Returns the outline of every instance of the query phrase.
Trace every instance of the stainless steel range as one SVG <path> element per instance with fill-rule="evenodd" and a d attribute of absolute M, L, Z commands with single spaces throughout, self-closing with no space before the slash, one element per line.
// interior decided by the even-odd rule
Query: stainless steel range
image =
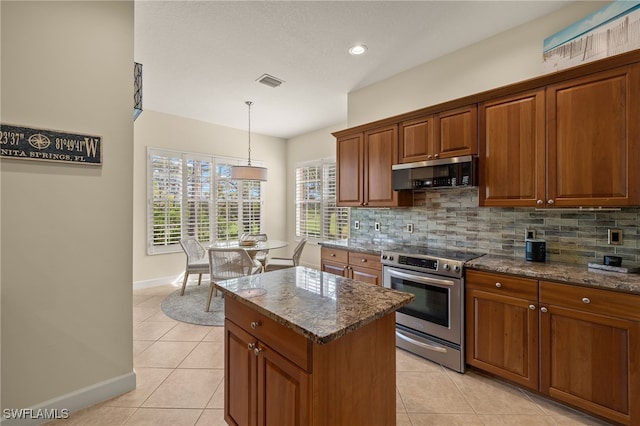
<path fill-rule="evenodd" d="M 404 349 L 461 373 L 465 371 L 464 354 L 464 263 L 481 255 L 416 247 L 405 248 L 395 251 L 382 251 L 381 260 L 383 266 L 383 286 L 415 294 L 415 301 L 396 312 L 396 345 Z"/>

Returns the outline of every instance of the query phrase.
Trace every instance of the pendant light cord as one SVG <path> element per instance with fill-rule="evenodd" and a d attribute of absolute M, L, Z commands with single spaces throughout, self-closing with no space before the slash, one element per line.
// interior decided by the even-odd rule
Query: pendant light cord
<path fill-rule="evenodd" d="M 245 103 L 248 107 L 248 166 L 251 166 L 251 105 L 254 103 L 250 101 L 246 101 Z"/>

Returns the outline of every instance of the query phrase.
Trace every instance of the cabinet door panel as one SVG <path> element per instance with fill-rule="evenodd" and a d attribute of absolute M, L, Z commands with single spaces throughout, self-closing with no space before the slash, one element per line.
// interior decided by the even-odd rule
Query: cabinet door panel
<path fill-rule="evenodd" d="M 347 264 L 344 264 L 328 262 L 323 260 L 322 262 L 321 269 L 324 272 L 332 273 L 333 274 L 346 277 L 348 274 Z"/>
<path fill-rule="evenodd" d="M 258 412 L 263 414 L 258 424 L 262 426 L 293 426 L 310 424 L 310 382 L 308 374 L 267 346 L 261 345 L 262 352 L 258 358 Z"/>
<path fill-rule="evenodd" d="M 431 115 L 420 119 L 405 122 L 401 123 L 400 131 L 399 154 L 399 163 L 408 163 L 429 160 L 433 159 L 433 153 L 434 151 L 432 130 L 433 132 L 433 119 Z"/>
<path fill-rule="evenodd" d="M 370 268 L 365 268 L 358 266 L 350 266 L 352 274 L 352 279 L 376 285 L 382 285 L 382 271 Z"/>
<path fill-rule="evenodd" d="M 361 133 L 353 136 L 342 138 L 337 140 L 337 175 L 336 175 L 338 206 L 360 206 L 363 202 L 363 138 Z"/>
<path fill-rule="evenodd" d="M 637 186 L 638 176 L 638 123 L 639 103 L 637 94 L 640 87 L 640 65 L 635 64 L 547 87 L 548 157 L 548 181 L 547 196 L 556 206 L 620 206 L 637 204 L 639 200 Z"/>
<path fill-rule="evenodd" d="M 397 135 L 398 129 L 396 125 L 368 132 L 365 133 L 365 167 L 364 206 L 393 206 L 397 205 L 397 192 L 393 191 L 392 178 L 392 165 L 397 162 L 397 155 L 398 146 Z"/>
<path fill-rule="evenodd" d="M 639 327 L 637 323 L 560 307 L 552 305 L 546 305 L 548 312 L 541 314 L 541 346 L 542 362 L 541 391 L 560 400 L 609 418 L 623 424 L 636 424 L 640 410 L 637 403 L 640 378 L 640 366 L 637 357 L 638 351 Z"/>
<path fill-rule="evenodd" d="M 438 158 L 443 158 L 466 155 L 475 155 L 478 151 L 478 125 L 477 108 L 475 104 L 470 106 L 461 108 L 441 113 L 436 115 L 435 123 L 436 131 L 434 136 L 435 148 L 435 152 Z"/>
<path fill-rule="evenodd" d="M 255 343 L 256 339 L 229 320 L 225 320 L 225 369 L 226 373 L 225 378 L 225 421 L 232 425 L 257 425 L 256 401 L 257 395 L 257 389 L 255 385 L 256 357 L 247 348 L 248 343 Z"/>
<path fill-rule="evenodd" d="M 466 362 L 472 365 L 537 391 L 538 385 L 538 318 L 537 309 L 530 309 L 531 301 L 471 289 L 467 291 L 466 300 L 467 335 Z"/>
<path fill-rule="evenodd" d="M 546 174 L 545 155 L 545 109 L 544 88 L 534 91 L 487 102 L 480 105 L 480 137 L 479 204 L 483 206 L 536 206 L 537 200 L 545 200 L 545 178 Z"/>

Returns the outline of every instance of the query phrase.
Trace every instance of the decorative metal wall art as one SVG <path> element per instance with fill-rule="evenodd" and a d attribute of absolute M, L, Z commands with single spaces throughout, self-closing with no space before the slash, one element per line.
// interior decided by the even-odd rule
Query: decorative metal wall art
<path fill-rule="evenodd" d="M 133 116 L 134 122 L 143 111 L 142 104 L 142 64 L 140 63 L 134 62 L 134 101 Z"/>

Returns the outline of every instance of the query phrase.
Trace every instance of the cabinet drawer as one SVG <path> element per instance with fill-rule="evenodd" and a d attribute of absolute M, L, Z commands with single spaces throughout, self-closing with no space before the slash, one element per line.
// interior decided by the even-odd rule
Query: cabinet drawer
<path fill-rule="evenodd" d="M 348 263 L 353 266 L 357 266 L 361 267 L 374 269 L 381 270 L 382 266 L 380 261 L 380 257 L 381 256 L 377 255 L 355 252 L 348 252 Z"/>
<path fill-rule="evenodd" d="M 346 250 L 336 249 L 332 248 L 322 247 L 321 252 L 321 259 L 330 261 L 335 262 L 339 262 L 348 263 L 348 253 Z"/>
<path fill-rule="evenodd" d="M 472 270 L 466 270 L 466 287 L 481 290 L 489 291 L 493 293 L 532 300 L 538 300 L 538 280 L 516 277 L 500 274 L 490 273 Z"/>
<path fill-rule="evenodd" d="M 599 289 L 541 281 L 540 284 L 540 303 L 571 308 L 595 314 L 607 315 L 619 318 L 636 321 L 640 321 L 640 296 L 608 290 Z"/>
<path fill-rule="evenodd" d="M 278 323 L 272 319 L 237 301 L 231 297 L 225 297 L 225 315 L 227 319 L 231 321 L 263 343 L 287 358 L 306 371 L 311 371 L 310 360 L 311 341 L 302 335 L 295 332 Z M 255 323 L 255 329 L 251 326 Z"/>

